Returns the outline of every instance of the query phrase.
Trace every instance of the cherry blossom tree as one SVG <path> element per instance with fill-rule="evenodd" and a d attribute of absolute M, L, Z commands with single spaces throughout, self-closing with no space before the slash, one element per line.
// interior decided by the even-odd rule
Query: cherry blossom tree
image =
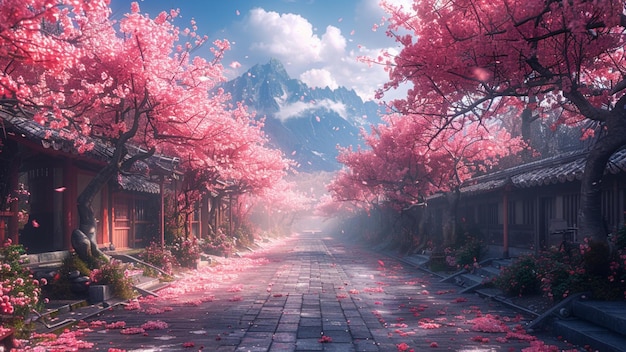
<path fill-rule="evenodd" d="M 141 13 L 137 3 L 132 3 L 131 10 L 118 23 L 110 18 L 111 11 L 106 0 L 74 1 L 52 1 L 33 0 L 24 2 L 4 1 L 0 6 L 0 13 L 11 18 L 0 29 L 3 50 L 13 50 L 16 54 L 2 55 L 3 66 L 1 87 L 5 102 L 11 102 L 15 110 L 27 111 L 34 120 L 74 142 L 77 150 L 83 152 L 92 148 L 96 139 L 113 147 L 114 152 L 108 163 L 91 181 L 78 197 L 80 225 L 75 234 L 90 237 L 88 252 L 99 253 L 95 240 L 95 219 L 91 204 L 97 193 L 110 178 L 122 173 L 133 173 L 133 165 L 158 153 L 179 157 L 187 167 L 206 167 L 210 176 L 207 181 L 220 177 L 226 180 L 235 180 L 240 189 L 260 187 L 276 178 L 283 170 L 277 153 L 262 149 L 258 127 L 252 126 L 252 118 L 243 106 L 230 104 L 230 97 L 217 87 L 224 81 L 220 60 L 224 51 L 229 49 L 228 41 L 215 40 L 211 49 L 215 57 L 210 61 L 189 54 L 193 49 L 206 43 L 207 38 L 197 34 L 197 28 L 193 20 L 189 28 L 181 29 L 170 23 L 178 15 L 178 11 L 162 12 L 153 19 Z M 249 171 L 243 176 L 242 169 Z"/>
<path fill-rule="evenodd" d="M 524 145 L 520 138 L 512 138 L 508 132 L 497 126 L 488 127 L 477 122 L 465 125 L 462 121 L 449 122 L 443 118 L 438 125 L 434 118 L 421 115 L 388 115 L 383 118 L 386 124 L 374 127 L 371 133 L 363 136 L 369 149 L 353 151 L 349 148 L 342 151 L 337 159 L 347 166 L 338 175 L 329 188 L 336 200 L 345 201 L 366 205 L 383 202 L 399 210 L 406 209 L 421 203 L 436 192 L 447 192 L 450 205 L 443 238 L 445 246 L 451 244 L 455 241 L 454 227 L 455 220 L 454 216 L 459 197 L 459 187 L 466 180 L 477 173 L 483 173 L 494 167 L 502 157 L 519 152 Z M 446 124 L 449 128 L 443 128 L 442 124 Z"/>
<path fill-rule="evenodd" d="M 382 7 L 389 13 L 388 33 L 400 46 L 400 53 L 383 52 L 375 61 L 386 65 L 390 79 L 380 94 L 406 83 L 410 88 L 406 97 L 391 102 L 391 106 L 403 113 L 420 113 L 432 116 L 444 116 L 450 121 L 458 117 L 472 116 L 477 119 L 487 119 L 510 105 L 518 106 L 520 110 L 530 107 L 541 112 L 562 108 L 562 113 L 556 124 L 573 124 L 583 120 L 594 121 L 598 127 L 596 142 L 588 155 L 581 188 L 580 234 L 591 238 L 593 245 L 600 250 L 600 257 L 607 253 L 606 234 L 600 211 L 602 176 L 609 157 L 626 144 L 625 87 L 624 24 L 624 2 L 610 0 L 588 1 L 455 0 L 449 1 L 426 0 L 414 2 L 409 9 L 383 1 Z"/>
<path fill-rule="evenodd" d="M 270 188 L 266 188 L 265 191 L 256 198 L 256 205 L 263 209 L 263 213 L 267 220 L 267 229 L 278 234 L 289 234 L 290 229 L 297 217 L 307 210 L 311 210 L 314 200 L 312 197 L 297 189 L 297 185 L 293 182 L 288 182 L 284 178 Z"/>
<path fill-rule="evenodd" d="M 235 109 L 230 111 L 233 118 L 225 118 L 218 124 L 212 125 L 213 130 L 211 138 L 205 141 L 200 152 L 201 158 L 196 155 L 187 155 L 180 165 L 186 170 L 182 188 L 178 196 L 178 211 L 187 217 L 193 212 L 195 204 L 204 196 L 210 192 L 220 198 L 229 197 L 236 199 L 244 195 L 251 195 L 255 197 L 275 187 L 287 173 L 292 165 L 290 161 L 286 159 L 280 150 L 269 148 L 267 138 L 262 129 L 263 125 L 262 121 L 256 121 L 253 114 L 248 113 L 245 106 L 237 104 Z M 178 156 L 187 149 L 177 152 Z M 244 220 L 236 215 L 236 219 Z"/>

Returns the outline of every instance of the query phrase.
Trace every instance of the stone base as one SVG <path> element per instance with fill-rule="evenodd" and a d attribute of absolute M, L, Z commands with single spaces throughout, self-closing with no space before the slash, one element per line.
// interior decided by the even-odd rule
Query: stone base
<path fill-rule="evenodd" d="M 112 288 L 108 285 L 90 285 L 89 288 L 89 302 L 93 304 L 103 302 L 108 300 L 112 298 Z"/>

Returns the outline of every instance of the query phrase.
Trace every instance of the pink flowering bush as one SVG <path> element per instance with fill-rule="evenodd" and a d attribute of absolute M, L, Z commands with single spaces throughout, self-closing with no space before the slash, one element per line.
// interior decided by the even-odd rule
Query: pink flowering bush
<path fill-rule="evenodd" d="M 21 256 L 26 252 L 22 245 L 13 245 L 10 239 L 4 243 L 0 249 L 0 257 L 2 260 L 0 266 L 0 321 L 4 327 L 10 327 L 20 330 L 24 328 L 24 319 L 30 314 L 31 310 L 39 310 L 44 307 L 41 298 L 41 286 L 46 284 L 45 280 L 41 281 L 34 279 L 32 275 L 28 269 L 22 266 L 24 263 Z"/>
<path fill-rule="evenodd" d="M 172 245 L 168 247 L 172 254 L 176 259 L 179 265 L 185 268 L 196 268 L 198 262 L 200 258 L 200 247 L 196 238 L 192 236 L 190 238 L 186 238 L 182 236 L 178 236 L 173 239 Z"/>
<path fill-rule="evenodd" d="M 129 274 L 129 273 L 132 268 L 129 263 L 123 263 L 117 260 L 112 259 L 109 261 L 104 261 L 99 264 L 99 267 L 92 270 L 89 275 L 92 283 L 111 286 L 114 294 L 116 296 L 123 299 L 128 299 L 134 297 L 135 293 L 133 287 L 133 281 Z"/>
<path fill-rule="evenodd" d="M 235 248 L 235 243 L 234 239 L 230 238 L 222 228 L 218 228 L 215 232 L 211 233 L 208 238 L 203 240 L 201 247 L 202 251 L 208 254 L 228 256 L 234 252 Z"/>
<path fill-rule="evenodd" d="M 574 293 L 581 292 L 591 292 L 594 298 L 598 299 L 613 300 L 626 298 L 626 228 L 623 228 L 610 238 L 613 250 L 606 266 L 603 270 L 592 273 L 588 271 L 585 264 L 590 248 L 586 240 L 579 244 L 570 243 L 569 247 L 553 248 L 538 255 L 529 255 L 521 257 L 511 266 L 502 270 L 500 274 L 494 281 L 495 285 L 511 295 L 521 295 L 541 293 L 555 301 L 559 301 Z"/>
<path fill-rule="evenodd" d="M 16 212 L 18 223 L 19 229 L 23 229 L 26 224 L 27 224 L 29 220 L 30 202 L 29 204 L 30 193 L 25 187 L 24 183 L 19 183 L 17 188 L 11 192 L 9 192 L 6 196 L 0 197 L 0 209 L 7 211 L 13 211 L 11 209 L 14 204 L 16 204 Z"/>
<path fill-rule="evenodd" d="M 161 245 L 153 242 L 139 254 L 139 258 L 145 262 L 159 268 L 165 272 L 171 275 L 173 272 L 173 267 L 179 265 L 172 253 L 168 248 L 162 248 Z"/>
<path fill-rule="evenodd" d="M 486 247 L 483 241 L 467 234 L 461 238 L 460 242 L 456 248 L 448 248 L 445 250 L 446 258 L 446 262 L 449 266 L 466 269 L 471 271 L 474 267 L 478 265 L 478 261 L 483 257 L 486 252 Z"/>
<path fill-rule="evenodd" d="M 495 285 L 509 295 L 514 296 L 518 296 L 530 294 L 539 294 L 541 291 L 541 283 L 542 271 L 539 266 L 538 261 L 539 259 L 533 255 L 523 255 L 516 259 L 514 263 L 508 267 L 502 268 L 498 277 L 494 281 Z"/>

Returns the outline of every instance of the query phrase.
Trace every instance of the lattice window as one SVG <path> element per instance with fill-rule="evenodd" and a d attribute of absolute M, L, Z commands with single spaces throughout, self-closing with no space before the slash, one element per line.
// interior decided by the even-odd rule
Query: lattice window
<path fill-rule="evenodd" d="M 516 202 L 514 201 L 509 201 L 508 204 L 508 224 L 511 225 L 515 225 L 516 223 Z"/>
<path fill-rule="evenodd" d="M 479 205 L 478 216 L 479 223 L 483 225 L 498 225 L 498 203 L 490 203 L 486 204 Z"/>
<path fill-rule="evenodd" d="M 525 225 L 529 225 L 531 226 L 535 224 L 535 204 L 534 200 L 530 199 L 528 200 L 524 200 L 522 203 L 522 224 Z"/>
<path fill-rule="evenodd" d="M 601 211 L 607 230 L 611 231 L 618 226 L 618 220 L 617 216 L 618 210 L 617 208 L 616 193 L 611 190 L 606 190 L 602 192 L 601 201 Z"/>
<path fill-rule="evenodd" d="M 578 213 L 580 205 L 580 194 L 569 194 L 563 196 L 563 219 L 567 221 L 568 226 L 573 226 L 571 227 L 577 226 L 578 221 L 577 220 Z"/>

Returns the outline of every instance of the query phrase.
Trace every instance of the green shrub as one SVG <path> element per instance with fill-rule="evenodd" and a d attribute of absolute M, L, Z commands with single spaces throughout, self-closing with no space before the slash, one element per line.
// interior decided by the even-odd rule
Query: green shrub
<path fill-rule="evenodd" d="M 184 236 L 177 236 L 173 241 L 172 245 L 168 247 L 174 257 L 179 264 L 181 266 L 185 268 L 196 268 L 198 262 L 200 258 L 200 247 L 195 237 L 187 238 L 182 237 Z"/>
<path fill-rule="evenodd" d="M 498 277 L 494 278 L 494 285 L 500 289 L 508 295 L 515 296 L 519 296 L 529 294 L 537 294 L 541 292 L 541 276 L 536 258 L 531 255 L 525 255 L 515 260 L 511 266 L 502 268 Z"/>
<path fill-rule="evenodd" d="M 118 260 L 112 259 L 109 261 L 105 261 L 101 262 L 98 268 L 91 270 L 90 276 L 92 283 L 104 285 L 110 285 L 115 296 L 124 299 L 129 299 L 135 296 L 134 287 L 133 289 L 134 284 L 131 277 L 130 278 L 129 273 L 133 268 L 129 263 L 123 263 Z"/>
<path fill-rule="evenodd" d="M 226 231 L 221 227 L 214 232 L 210 234 L 208 238 L 204 240 L 201 244 L 201 250 L 207 254 L 220 255 L 228 256 L 234 252 L 235 248 L 235 240 L 229 236 L 228 236 Z"/>
<path fill-rule="evenodd" d="M 179 265 L 176 259 L 170 250 L 166 248 L 162 248 L 161 245 L 153 242 L 139 254 L 139 258 L 143 261 L 156 267 L 171 275 L 173 272 L 173 267 Z"/>
<path fill-rule="evenodd" d="M 473 266 L 481 260 L 487 251 L 487 248 L 484 243 L 480 239 L 473 237 L 467 237 L 463 244 L 459 248 L 454 251 L 454 256 L 457 265 L 463 268 L 468 269 Z"/>
<path fill-rule="evenodd" d="M 498 277 L 494 280 L 494 284 L 508 294 L 513 295 L 535 294 L 540 292 L 555 301 L 559 301 L 574 293 L 583 292 L 590 292 L 595 299 L 608 300 L 622 300 L 626 298 L 626 232 L 623 228 L 612 239 L 614 246 L 614 250 L 608 261 L 608 266 L 604 272 L 609 274 L 603 275 L 587 270 L 585 256 L 589 249 L 587 240 L 575 245 L 571 250 L 553 249 L 543 252 L 536 256 L 530 255 L 520 257 L 512 266 L 503 269 Z"/>
<path fill-rule="evenodd" d="M 51 282 L 49 282 L 46 288 L 46 292 L 51 299 L 74 299 L 80 297 L 71 289 L 72 283 L 68 275 L 72 272 L 78 271 L 81 276 L 90 276 L 91 270 L 87 264 L 79 258 L 76 253 L 69 253 L 63 260 L 57 274 L 53 278 Z"/>

